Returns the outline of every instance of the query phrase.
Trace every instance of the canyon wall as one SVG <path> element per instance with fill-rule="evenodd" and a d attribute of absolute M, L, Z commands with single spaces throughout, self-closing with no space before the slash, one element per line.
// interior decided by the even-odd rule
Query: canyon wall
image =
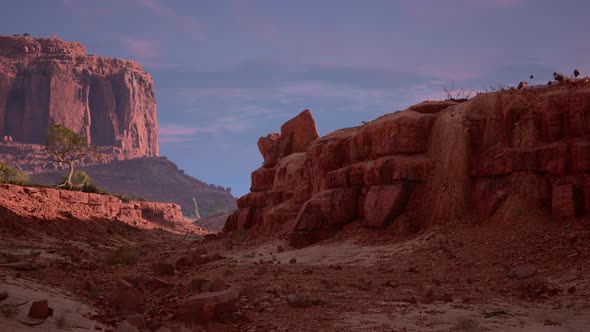
<path fill-rule="evenodd" d="M 84 46 L 77 42 L 66 42 L 55 38 L 43 39 L 15 36 L 0 36 L 0 137 L 23 143 L 43 144 L 49 124 L 61 124 L 86 137 L 89 143 L 105 147 L 111 147 L 120 155 L 119 159 L 158 155 L 158 128 L 156 102 L 152 78 L 136 63 L 131 61 L 87 55 Z"/>
<path fill-rule="evenodd" d="M 253 172 L 251 192 L 238 199 L 239 210 L 229 216 L 224 231 L 244 229 L 259 235 L 288 234 L 293 246 L 305 246 L 331 236 L 346 224 L 357 222 L 369 228 L 394 227 L 401 231 L 414 231 L 439 223 L 468 216 L 509 219 L 522 214 L 546 211 L 559 219 L 572 219 L 590 216 L 590 84 L 585 80 L 533 89 L 504 91 L 479 95 L 466 102 L 443 101 L 421 103 L 406 110 L 386 115 L 359 127 L 341 129 L 318 139 L 311 113 L 306 111 L 284 125 L 280 133 L 260 138 L 258 145 L 264 158 L 264 165 Z"/>

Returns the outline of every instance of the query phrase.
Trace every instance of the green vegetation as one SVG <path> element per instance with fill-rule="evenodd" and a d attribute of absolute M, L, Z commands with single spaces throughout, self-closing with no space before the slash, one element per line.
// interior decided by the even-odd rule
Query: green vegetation
<path fill-rule="evenodd" d="M 28 33 L 23 33 L 23 36 L 26 37 L 30 37 L 30 34 Z"/>
<path fill-rule="evenodd" d="M 17 313 L 17 308 L 15 305 L 7 304 L 7 303 L 0 306 L 0 311 L 5 318 L 10 318 L 14 317 Z"/>
<path fill-rule="evenodd" d="M 72 175 L 71 181 L 73 185 L 69 186 L 62 186 L 63 189 L 86 192 L 87 193 L 94 193 L 106 195 L 109 195 L 109 193 L 101 188 L 97 185 L 93 183 L 91 178 L 86 172 L 81 170 L 76 170 Z M 60 181 L 60 183 L 64 183 L 67 181 L 67 177 L 65 175 Z"/>
<path fill-rule="evenodd" d="M 69 165 L 69 171 L 64 182 L 57 187 L 73 187 L 72 178 L 74 174 L 74 164 L 86 157 L 97 158 L 99 154 L 97 146 L 88 145 L 86 137 L 77 134 L 68 128 L 62 125 L 50 125 L 48 131 L 45 146 L 53 161 L 57 162 L 61 164 L 65 163 Z"/>
<path fill-rule="evenodd" d="M 217 200 L 201 208 L 199 208 L 199 212 L 200 212 L 202 217 L 220 214 L 230 211 L 229 210 L 227 203 L 223 200 Z M 194 216 L 194 210 L 192 211 L 189 210 L 187 215 L 192 216 Z"/>
<path fill-rule="evenodd" d="M 27 175 L 16 169 L 10 166 L 0 162 L 0 183 L 7 183 L 23 185 L 28 183 L 29 179 L 28 175 Z"/>
<path fill-rule="evenodd" d="M 111 265 L 120 265 L 118 264 L 127 265 L 132 265 L 136 263 L 138 257 L 141 250 L 140 246 L 122 246 L 117 249 L 105 258 L 105 263 Z"/>
<path fill-rule="evenodd" d="M 112 196 L 114 196 L 120 199 L 121 199 L 122 202 L 127 203 L 131 202 L 132 201 L 146 201 L 145 199 L 137 196 L 126 194 L 116 194 Z"/>
<path fill-rule="evenodd" d="M 87 184 L 93 183 L 90 177 L 86 172 L 81 170 L 78 170 L 73 172 L 71 181 L 73 186 L 76 187 L 81 187 Z M 65 175 L 61 178 L 60 183 L 65 183 L 63 182 L 67 181 L 67 175 L 66 177 Z"/>
<path fill-rule="evenodd" d="M 98 299 L 98 290 L 97 290 L 93 288 L 89 290 L 87 295 L 89 299 L 93 300 L 94 301 Z"/>

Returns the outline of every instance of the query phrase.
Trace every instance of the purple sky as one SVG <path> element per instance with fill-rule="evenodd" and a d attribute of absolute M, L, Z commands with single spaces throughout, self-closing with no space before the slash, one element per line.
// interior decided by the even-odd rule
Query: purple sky
<path fill-rule="evenodd" d="M 260 166 L 262 159 L 255 144 L 259 137 L 278 130 L 283 122 L 307 108 L 313 112 L 321 136 L 337 128 L 352 126 L 427 99 L 444 99 L 443 89 L 453 82 L 456 87 L 479 91 L 500 84 L 515 85 L 533 73 L 537 77 L 533 83 L 545 83 L 555 70 L 570 73 L 576 66 L 585 75 L 590 74 L 590 0 L 415 0 L 411 1 L 377 0 L 366 1 L 338 0 L 258 1 L 224 0 L 2 0 L 0 15 L 0 34 L 29 33 L 33 36 L 48 37 L 55 32 L 61 39 L 82 41 L 90 54 L 136 60 L 154 77 L 159 108 L 161 152 L 190 174 L 208 182 L 232 188 L 234 195 L 246 194 L 250 185 L 250 172 Z"/>

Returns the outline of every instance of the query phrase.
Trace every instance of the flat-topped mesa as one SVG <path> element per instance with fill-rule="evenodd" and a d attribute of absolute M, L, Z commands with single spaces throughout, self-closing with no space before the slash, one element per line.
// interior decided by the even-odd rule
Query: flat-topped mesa
<path fill-rule="evenodd" d="M 500 221 L 543 211 L 558 219 L 590 218 L 590 82 L 573 81 L 546 87 L 481 94 L 465 102 L 425 102 L 410 107 L 406 110 L 385 115 L 361 126 L 339 130 L 311 141 L 304 131 L 296 131 L 290 140 L 283 135 L 273 134 L 259 140 L 258 145 L 264 157 L 264 165 L 253 172 L 251 192 L 238 199 L 239 210 L 229 217 L 224 230 L 249 229 L 250 234 L 265 235 L 289 234 L 292 246 L 304 246 L 329 237 L 349 223 L 357 222 L 368 228 L 392 227 L 395 232 L 416 231 L 433 225 L 469 216 Z M 295 137 L 307 137 L 301 147 L 294 149 L 284 148 L 284 141 L 291 148 L 297 146 Z M 301 116 L 287 123 L 301 123 Z"/>
<path fill-rule="evenodd" d="M 47 127 L 52 124 L 61 124 L 86 137 L 89 143 L 106 147 L 114 147 L 121 150 L 124 158 L 155 156 L 159 154 L 158 139 L 157 109 L 152 77 L 133 61 L 86 55 L 85 47 L 77 42 L 62 41 L 54 37 L 37 39 L 17 36 L 0 36 L 0 137 L 11 136 L 16 143 L 44 144 Z"/>
<path fill-rule="evenodd" d="M 35 38 L 20 36 L 0 36 L 0 56 L 11 57 L 23 57 L 46 56 L 60 56 L 76 58 L 77 57 L 85 56 L 86 52 L 85 48 L 82 44 L 78 42 L 63 41 L 54 37 L 50 38 Z"/>

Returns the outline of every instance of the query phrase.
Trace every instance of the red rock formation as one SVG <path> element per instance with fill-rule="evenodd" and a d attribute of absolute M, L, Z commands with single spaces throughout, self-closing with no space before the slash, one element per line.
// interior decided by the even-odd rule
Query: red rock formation
<path fill-rule="evenodd" d="M 200 214 L 204 217 L 227 212 L 235 210 L 236 200 L 231 194 L 231 189 L 206 183 L 188 175 L 165 157 L 145 157 L 119 161 L 111 161 L 105 164 L 87 165 L 82 165 L 76 168 L 89 174 L 93 182 L 100 187 L 110 193 L 129 194 L 152 201 L 169 202 L 181 205 L 186 215 L 192 215 L 194 211 L 193 197 L 198 200 Z M 58 183 L 64 174 L 64 169 L 52 172 L 32 174 L 30 178 L 32 182 L 51 185 Z M 2 150 L 0 145 L 0 161 L 3 161 Z M 42 161 L 44 159 L 32 159 Z"/>
<path fill-rule="evenodd" d="M 118 197 L 75 191 L 71 191 L 46 188 L 23 187 L 15 185 L 5 184 L 0 184 L 0 190 L 2 190 L 4 195 L 11 193 L 16 195 L 20 195 L 19 200 L 23 196 L 27 196 L 42 201 L 50 200 L 52 204 L 56 204 L 63 203 L 67 205 L 77 205 L 89 208 L 93 213 L 93 217 L 108 218 L 131 218 L 133 221 L 144 220 L 155 222 L 169 222 L 174 223 L 185 222 L 180 206 L 176 204 L 155 202 L 143 202 L 145 201 L 124 203 Z"/>
<path fill-rule="evenodd" d="M 283 135 L 272 134 L 259 140 L 258 144 L 265 161 L 264 166 L 252 173 L 252 192 L 238 200 L 239 210 L 228 218 L 224 231 L 245 228 L 256 234 L 290 233 L 293 246 L 302 246 L 326 238 L 346 224 L 357 221 L 370 228 L 394 227 L 418 229 L 471 214 L 486 218 L 503 218 L 544 209 L 559 218 L 568 219 L 590 215 L 590 84 L 564 84 L 554 86 L 480 95 L 466 102 L 428 102 L 412 106 L 407 110 L 386 115 L 359 127 L 342 129 L 315 140 L 301 125 L 290 129 L 290 137 L 303 137 L 302 144 L 285 147 Z M 302 114 L 285 124 L 302 123 Z"/>
<path fill-rule="evenodd" d="M 120 149 L 125 157 L 158 156 L 158 148 L 156 103 L 152 79 L 136 62 L 86 55 L 84 46 L 77 42 L 68 42 L 55 39 L 35 39 L 28 37 L 0 36 L 0 136 L 10 136 L 17 142 L 43 144 L 47 127 L 51 124 L 62 124 L 87 137 L 89 142 L 99 146 L 112 146 Z"/>

